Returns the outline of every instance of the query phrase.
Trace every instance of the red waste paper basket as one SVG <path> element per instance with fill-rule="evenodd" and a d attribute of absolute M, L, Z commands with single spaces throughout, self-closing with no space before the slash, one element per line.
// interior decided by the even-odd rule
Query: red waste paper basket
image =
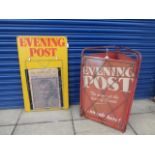
<path fill-rule="evenodd" d="M 126 47 L 113 47 L 109 46 L 107 47 L 103 47 L 85 48 L 82 52 L 81 74 L 80 87 L 80 112 L 81 116 L 85 116 L 85 117 L 96 121 L 102 123 L 111 127 L 119 130 L 125 132 L 133 100 L 140 67 L 141 60 L 141 56 L 139 52 L 130 49 Z"/>

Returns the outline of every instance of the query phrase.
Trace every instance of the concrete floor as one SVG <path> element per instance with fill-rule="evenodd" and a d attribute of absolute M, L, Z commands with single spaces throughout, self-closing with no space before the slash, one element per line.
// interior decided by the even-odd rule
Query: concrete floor
<path fill-rule="evenodd" d="M 101 135 L 116 134 L 122 134 L 122 133 L 118 131 L 101 124 L 84 118 L 79 116 L 79 107 L 80 106 L 76 105 L 75 106 L 71 106 L 69 110 L 65 111 L 64 110 L 56 111 L 34 112 L 27 113 L 22 109 L 4 110 L 0 110 L 0 134 L 3 135 L 58 135 L 70 135 L 74 134 L 81 135 L 103 134 Z M 155 103 L 149 100 L 136 100 L 138 101 L 134 101 L 134 103 L 132 107 L 132 111 L 130 117 L 126 132 L 123 134 L 127 135 L 131 135 L 140 134 L 140 135 L 147 134 L 155 134 Z"/>

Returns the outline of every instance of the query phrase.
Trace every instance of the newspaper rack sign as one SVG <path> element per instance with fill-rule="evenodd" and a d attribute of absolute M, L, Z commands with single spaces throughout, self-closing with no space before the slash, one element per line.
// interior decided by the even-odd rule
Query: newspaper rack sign
<path fill-rule="evenodd" d="M 114 48 L 114 51 L 110 50 L 111 47 L 99 47 L 97 48 L 87 48 L 83 50 L 82 55 L 81 73 L 80 94 L 80 113 L 86 117 L 104 124 L 119 130 L 123 132 L 125 131 L 133 99 L 137 81 L 141 58 L 140 54 L 125 47 L 125 51 L 121 52 L 121 48 Z M 92 52 L 95 51 L 95 54 Z"/>
<path fill-rule="evenodd" d="M 68 56 L 68 52 L 67 48 L 68 48 L 67 38 L 63 36 L 18 36 L 17 39 L 18 53 L 20 68 L 23 95 L 25 111 L 37 110 L 49 109 L 53 110 L 54 109 L 68 109 Z"/>

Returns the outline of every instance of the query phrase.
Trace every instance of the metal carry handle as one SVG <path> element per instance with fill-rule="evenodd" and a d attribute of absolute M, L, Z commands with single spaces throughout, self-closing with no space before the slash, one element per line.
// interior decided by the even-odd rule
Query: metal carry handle
<path fill-rule="evenodd" d="M 116 46 L 99 46 L 97 47 L 91 47 L 85 48 L 83 49 L 81 54 L 82 54 L 83 57 L 86 51 L 91 51 L 99 49 L 105 49 L 114 48 Z M 105 51 L 104 53 L 108 52 L 109 51 Z"/>
<path fill-rule="evenodd" d="M 88 51 L 86 52 L 95 50 L 100 49 L 106 49 L 104 50 L 111 48 L 115 48 L 116 51 L 120 50 L 118 51 L 121 52 L 121 49 L 126 49 L 126 51 L 124 52 L 123 50 L 122 53 L 126 53 L 132 54 L 131 53 L 135 55 L 137 60 L 141 61 L 142 58 L 140 53 L 138 51 L 134 51 L 127 47 L 123 46 L 100 46 L 96 47 L 92 47 L 84 48 L 82 51 L 82 55 L 83 57 L 86 51 Z M 109 51 L 104 51 L 106 52 L 102 51 L 105 53 Z"/>

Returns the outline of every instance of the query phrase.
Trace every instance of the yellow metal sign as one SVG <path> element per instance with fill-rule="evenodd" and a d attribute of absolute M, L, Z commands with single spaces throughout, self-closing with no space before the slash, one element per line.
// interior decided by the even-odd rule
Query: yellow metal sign
<path fill-rule="evenodd" d="M 68 47 L 67 38 L 63 36 L 18 36 L 17 38 L 18 54 L 20 67 L 20 71 L 22 84 L 22 88 L 24 101 L 25 111 L 29 112 L 30 111 L 31 111 L 30 103 L 30 99 L 27 84 L 26 74 L 25 70 L 30 69 L 52 68 L 60 68 L 61 72 L 62 89 L 63 95 L 62 94 L 63 102 L 63 109 L 68 109 L 69 102 L 68 99 L 68 51 Z M 54 109 L 58 109 L 56 108 L 51 108 L 51 110 Z"/>

